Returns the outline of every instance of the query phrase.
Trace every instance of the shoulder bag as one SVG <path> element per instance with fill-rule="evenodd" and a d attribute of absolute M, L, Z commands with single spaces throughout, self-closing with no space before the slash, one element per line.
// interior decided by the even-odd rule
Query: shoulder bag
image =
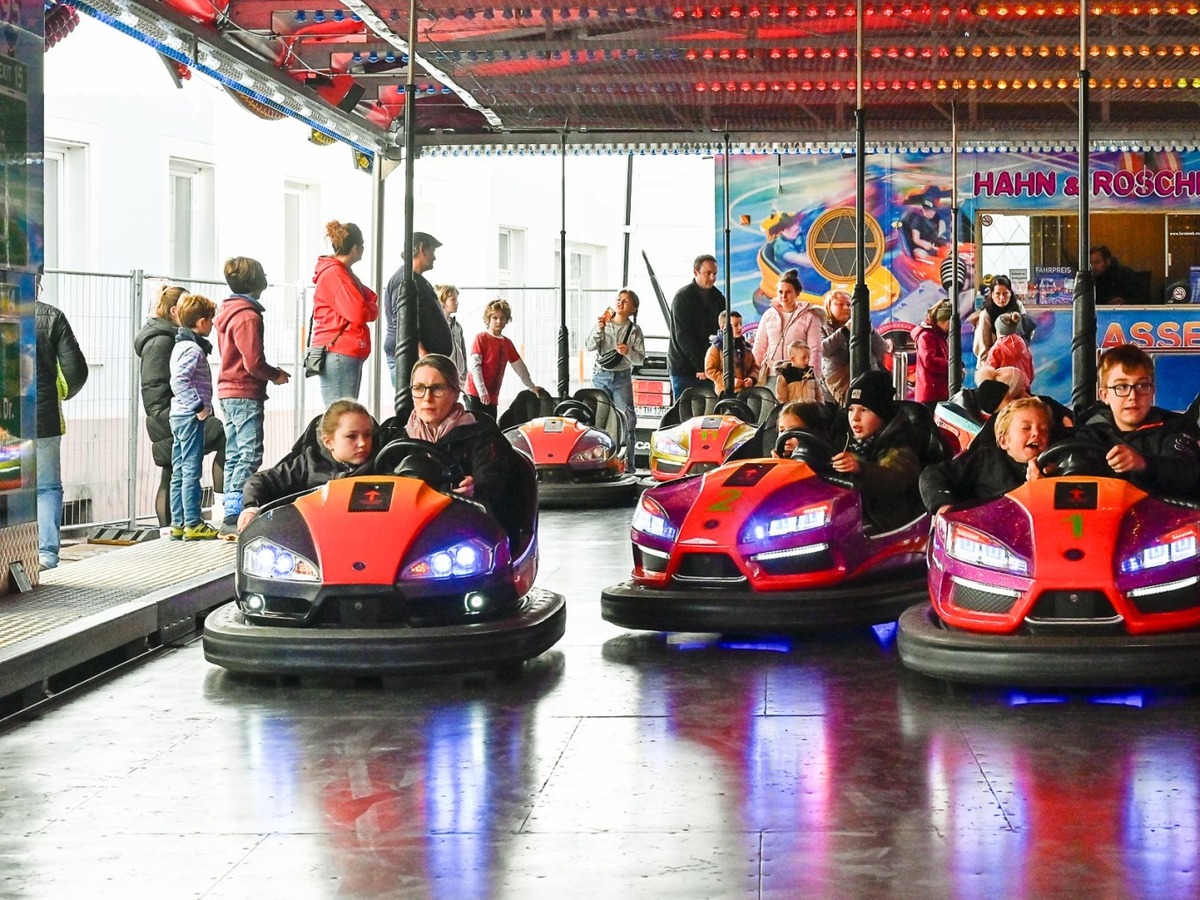
<path fill-rule="evenodd" d="M 327 351 L 336 341 L 348 326 L 349 322 L 345 322 L 328 346 L 314 345 L 311 342 L 313 327 L 313 317 L 310 315 L 310 326 L 308 334 L 309 342 L 304 356 L 303 365 L 304 374 L 306 378 L 322 374 L 325 366 Z"/>

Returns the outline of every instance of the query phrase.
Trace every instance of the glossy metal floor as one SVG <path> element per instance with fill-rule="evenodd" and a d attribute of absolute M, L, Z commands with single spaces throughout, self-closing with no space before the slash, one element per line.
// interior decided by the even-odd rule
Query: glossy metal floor
<path fill-rule="evenodd" d="M 1190 897 L 1200 895 L 1200 696 L 1185 693 L 1053 699 L 945 687 L 902 672 L 892 647 L 870 630 L 748 650 L 718 646 L 709 640 L 623 632 L 599 620 L 599 588 L 626 575 L 628 511 L 544 514 L 542 583 L 569 595 L 568 636 L 514 680 L 486 676 L 421 678 L 380 684 L 281 684 L 232 676 L 207 664 L 197 642 L 96 685 L 0 735 L 0 895 L 8 897 L 396 898 L 1051 897 Z"/>

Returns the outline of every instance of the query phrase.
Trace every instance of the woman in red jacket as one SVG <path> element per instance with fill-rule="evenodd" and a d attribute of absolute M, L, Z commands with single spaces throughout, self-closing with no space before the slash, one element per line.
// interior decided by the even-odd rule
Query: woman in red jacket
<path fill-rule="evenodd" d="M 326 406 L 341 398 L 357 399 L 360 387 L 363 365 L 370 353 L 371 345 L 368 325 L 378 317 L 377 293 L 364 286 L 350 268 L 363 257 L 364 241 L 361 230 L 356 224 L 331 221 L 326 225 L 326 233 L 332 243 L 333 255 L 319 257 L 316 265 L 313 320 L 310 341 L 311 345 L 325 347 L 327 351 L 320 379 L 322 399 Z"/>
<path fill-rule="evenodd" d="M 952 308 L 948 301 L 942 301 L 930 309 L 922 325 L 916 330 L 915 341 L 917 350 L 915 400 L 931 405 L 949 398 L 948 370 L 949 366 L 948 333 Z"/>

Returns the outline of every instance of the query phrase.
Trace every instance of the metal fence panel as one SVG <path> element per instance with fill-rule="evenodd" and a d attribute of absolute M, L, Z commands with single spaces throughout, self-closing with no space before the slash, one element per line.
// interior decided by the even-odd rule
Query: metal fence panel
<path fill-rule="evenodd" d="M 224 282 L 143 275 L 141 270 L 123 274 L 50 270 L 45 275 L 43 299 L 66 312 L 89 364 L 89 379 L 81 393 L 63 406 L 67 430 L 63 440 L 64 526 L 77 527 L 117 522 L 152 521 L 160 472 L 153 462 L 140 397 L 138 361 L 133 351 L 133 338 L 153 311 L 161 287 L 175 283 L 220 303 L 230 292 Z M 292 375 L 288 385 L 268 385 L 264 459 L 269 466 L 286 454 L 307 422 L 323 411 L 318 382 L 303 377 L 302 362 L 311 304 L 311 285 L 271 285 L 263 294 L 266 359 Z M 521 352 L 536 383 L 555 393 L 557 385 L 557 338 L 560 315 L 560 289 L 555 287 L 464 287 L 460 290 L 504 297 L 513 306 L 514 320 L 506 333 Z M 590 381 L 592 355 L 582 349 L 587 333 L 601 310 L 615 299 L 615 289 L 572 290 L 568 294 L 568 367 L 571 392 Z M 382 368 L 381 418 L 391 414 L 392 392 L 385 362 L 377 347 L 364 373 L 362 397 L 367 397 L 371 366 Z M 501 394 L 501 404 L 507 404 L 523 386 L 510 375 Z M 206 499 L 211 489 L 211 456 L 201 472 Z M 465 324 L 467 347 L 482 325 Z M 215 384 L 220 362 L 215 348 L 211 358 Z"/>

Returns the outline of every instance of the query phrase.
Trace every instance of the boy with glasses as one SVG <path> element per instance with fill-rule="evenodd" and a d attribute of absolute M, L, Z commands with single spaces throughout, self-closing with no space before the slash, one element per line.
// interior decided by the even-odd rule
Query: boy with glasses
<path fill-rule="evenodd" d="M 1080 428 L 1080 437 L 1097 442 L 1109 448 L 1105 459 L 1113 471 L 1147 492 L 1194 499 L 1200 492 L 1200 461 L 1195 432 L 1185 417 L 1153 405 L 1154 367 L 1152 358 L 1135 345 L 1120 345 L 1105 352 L 1101 357 L 1098 374 L 1100 400 L 1104 405 L 1089 416 Z"/>

